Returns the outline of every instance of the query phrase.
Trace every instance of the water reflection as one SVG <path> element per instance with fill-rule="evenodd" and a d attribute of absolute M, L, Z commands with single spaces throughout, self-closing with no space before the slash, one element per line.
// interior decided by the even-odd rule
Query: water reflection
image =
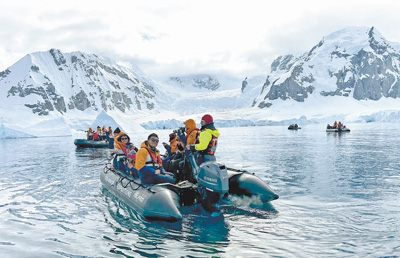
<path fill-rule="evenodd" d="M 68 257 L 189 257 L 230 257 L 234 256 L 247 257 L 333 257 L 353 256 L 396 257 L 399 253 L 399 229 L 400 153 L 400 139 L 397 125 L 350 125 L 352 132 L 345 134 L 327 134 L 321 126 L 306 126 L 294 133 L 285 127 L 222 128 L 217 154 L 218 160 L 233 168 L 243 168 L 258 175 L 281 196 L 277 201 L 265 204 L 244 200 L 235 200 L 222 206 L 223 216 L 210 217 L 199 206 L 183 207 L 183 220 L 176 223 L 147 221 L 112 195 L 100 191 L 101 185 L 99 174 L 110 155 L 108 149 L 76 149 L 72 137 L 59 137 L 0 140 L 0 146 L 2 150 L 0 176 L 0 253 L 5 257 L 52 257 L 56 255 Z"/>
<path fill-rule="evenodd" d="M 113 252 L 120 251 L 128 255 L 126 252 L 128 248 L 133 252 L 140 251 L 141 255 L 150 256 L 156 255 L 156 251 L 165 247 L 173 243 L 179 242 L 184 243 L 186 253 L 203 253 L 216 254 L 220 253 L 224 246 L 229 245 L 229 231 L 230 227 L 223 215 L 213 217 L 198 205 L 187 207 L 182 207 L 181 210 L 183 217 L 182 221 L 174 222 L 150 221 L 145 219 L 135 211 L 122 202 L 110 192 L 106 188 L 102 187 L 102 192 L 104 195 L 107 206 L 107 211 L 111 216 L 114 221 L 106 221 L 114 230 L 114 235 L 133 233 L 137 235 L 137 240 L 133 243 L 129 243 L 128 246 L 113 246 Z M 107 238 L 112 239 L 112 237 Z"/>

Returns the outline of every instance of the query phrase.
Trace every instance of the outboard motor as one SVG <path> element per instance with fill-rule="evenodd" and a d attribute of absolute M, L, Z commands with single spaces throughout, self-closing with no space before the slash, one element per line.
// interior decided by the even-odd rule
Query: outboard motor
<path fill-rule="evenodd" d="M 194 179 L 196 179 L 200 202 L 201 202 L 205 210 L 211 213 L 218 210 L 218 203 L 222 198 L 229 190 L 229 182 L 228 177 L 227 170 L 224 164 L 214 161 L 210 161 L 202 163 L 199 168 L 196 162 L 193 153 L 189 157 L 192 166 Z"/>

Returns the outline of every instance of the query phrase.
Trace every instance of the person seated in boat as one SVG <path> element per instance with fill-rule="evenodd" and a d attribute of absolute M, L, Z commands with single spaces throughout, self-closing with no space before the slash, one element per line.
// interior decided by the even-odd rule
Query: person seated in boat
<path fill-rule="evenodd" d="M 331 125 L 329 124 L 327 124 L 327 128 L 325 129 L 331 129 Z"/>
<path fill-rule="evenodd" d="M 100 138 L 102 141 L 106 140 L 106 135 L 107 129 L 105 125 L 101 128 L 101 131 L 99 133 Z"/>
<path fill-rule="evenodd" d="M 336 120 L 333 125 L 333 128 L 337 128 L 338 124 Z"/>
<path fill-rule="evenodd" d="M 199 138 L 199 143 L 194 145 L 186 145 L 187 149 L 198 153 L 197 158 L 197 164 L 199 165 L 207 161 L 214 161 L 216 160 L 214 155 L 216 151 L 218 141 L 218 137 L 220 136 L 219 130 L 214 127 L 214 121 L 212 115 L 207 114 L 202 117 L 201 122 L 201 126 Z"/>
<path fill-rule="evenodd" d="M 144 184 L 172 183 L 176 182 L 171 173 L 166 172 L 164 168 L 162 167 L 162 163 L 159 152 L 156 147 L 157 147 L 159 140 L 158 134 L 153 133 L 148 136 L 148 139 L 141 144 L 141 149 L 137 152 L 136 157 L 135 167 L 138 172 L 139 177 Z"/>
<path fill-rule="evenodd" d="M 126 173 L 131 175 L 135 178 L 139 178 L 139 176 L 137 171 L 135 168 L 136 152 L 135 150 L 131 150 L 128 155 L 125 164 L 125 171 Z"/>
<path fill-rule="evenodd" d="M 116 151 L 114 161 L 114 167 L 120 170 L 125 170 L 125 168 L 124 164 L 130 151 L 133 150 L 137 151 L 138 150 L 130 141 L 130 139 L 128 135 L 124 133 L 122 133 L 122 134 L 115 138 L 115 146 L 114 146 Z"/>
<path fill-rule="evenodd" d="M 98 132 L 93 132 L 92 136 L 92 140 L 95 141 L 100 141 L 100 138 Z"/>
<path fill-rule="evenodd" d="M 297 128 L 298 128 L 298 124 L 295 124 L 294 127 Z"/>
<path fill-rule="evenodd" d="M 92 136 L 93 132 L 91 127 L 90 126 L 87 132 L 87 140 L 92 140 Z"/>
<path fill-rule="evenodd" d="M 175 133 L 171 133 L 169 136 L 169 143 L 171 144 L 168 144 L 164 142 L 162 143 L 167 152 L 166 151 L 165 156 L 162 160 L 163 167 L 168 171 L 170 171 L 169 169 L 170 161 L 174 158 L 177 151 L 178 142 L 178 138 L 176 134 Z"/>
<path fill-rule="evenodd" d="M 97 126 L 96 132 L 99 136 L 100 138 L 101 132 L 101 127 L 99 126 Z"/>
<path fill-rule="evenodd" d="M 171 133 L 170 135 L 169 133 L 169 143 L 171 144 L 168 144 L 164 142 L 162 143 L 167 152 L 167 157 L 169 157 L 176 153 L 176 149 L 177 151 L 178 138 L 176 134 L 175 133 Z"/>
<path fill-rule="evenodd" d="M 118 128 L 120 127 L 117 127 L 114 131 L 114 145 L 113 143 L 114 147 L 116 143 L 116 139 L 118 138 L 123 134 L 125 133 Z"/>
<path fill-rule="evenodd" d="M 184 149 L 185 151 L 184 145 L 180 139 L 178 141 L 177 147 L 177 151 L 171 157 L 170 161 L 168 162 L 166 162 L 165 167 L 163 162 L 163 167 L 168 171 L 174 174 L 174 175 L 176 182 L 182 181 L 183 179 L 182 172 L 179 165 L 183 161 L 184 157 Z"/>
<path fill-rule="evenodd" d="M 342 129 L 343 124 L 339 121 L 338 126 L 339 129 Z"/>
<path fill-rule="evenodd" d="M 138 147 L 137 149 L 130 141 L 130 137 L 126 134 L 124 133 L 115 138 L 115 148 L 117 151 L 117 153 L 124 154 L 125 154 L 126 157 L 130 151 L 133 150 L 138 151 Z"/>

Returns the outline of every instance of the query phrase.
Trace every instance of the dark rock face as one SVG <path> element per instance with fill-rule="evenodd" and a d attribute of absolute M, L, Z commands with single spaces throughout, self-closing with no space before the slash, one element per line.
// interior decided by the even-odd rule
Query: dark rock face
<path fill-rule="evenodd" d="M 10 88 L 7 92 L 7 98 L 18 97 L 23 98 L 36 95 L 37 103 L 28 103 L 24 106 L 31 108 L 33 113 L 39 115 L 47 115 L 51 112 L 56 111 L 62 114 L 74 109 L 84 111 L 90 108 L 94 110 L 104 109 L 105 111 L 117 109 L 122 112 L 126 112 L 130 110 L 153 109 L 156 92 L 154 86 L 147 81 L 142 81 L 135 76 L 133 70 L 132 72 L 115 64 L 110 61 L 99 58 L 94 55 L 90 55 L 79 53 L 64 54 L 60 51 L 56 49 L 52 49 L 45 53 L 41 53 L 40 55 L 32 54 L 40 63 L 30 65 L 29 70 L 27 74 L 23 74 L 21 78 L 13 81 L 7 78 L 12 71 L 8 69 L 0 73 L 0 86 Z"/>
<path fill-rule="evenodd" d="M 247 78 L 247 76 L 242 82 L 241 92 L 243 92 L 247 86 L 248 85 Z"/>
<path fill-rule="evenodd" d="M 374 100 L 378 100 L 384 97 L 396 98 L 400 98 L 400 53 L 381 37 L 379 33 L 373 27 L 365 31 L 365 43 L 361 45 L 359 50 L 352 54 L 350 54 L 346 51 L 346 47 L 340 45 L 328 46 L 324 45 L 329 43 L 323 39 L 307 53 L 297 58 L 292 55 L 281 56 L 274 60 L 271 66 L 271 74 L 267 76 L 266 82 L 263 86 L 259 97 L 254 101 L 253 106 L 258 105 L 259 108 L 269 107 L 266 101 L 270 101 L 278 99 L 286 100 L 291 99 L 302 103 L 311 94 L 319 94 L 323 96 L 333 96 L 352 97 L 357 100 L 367 99 Z M 328 91 L 322 90 L 318 91 L 319 83 L 316 79 L 316 74 L 320 75 L 325 72 L 327 81 L 334 77 L 336 89 Z M 325 63 L 319 63 L 318 67 L 312 61 L 320 57 Z M 340 67 L 337 63 L 346 64 Z M 351 37 L 351 31 L 349 35 L 347 38 Z M 273 83 L 269 81 L 274 78 Z M 326 57 L 331 57 L 328 61 Z"/>
<path fill-rule="evenodd" d="M 220 83 L 219 82 L 215 77 L 208 75 L 196 75 L 198 76 L 190 77 L 191 76 L 185 77 L 172 77 L 168 80 L 171 82 L 174 82 L 181 85 L 183 87 L 190 87 L 203 88 L 211 90 L 216 90 L 220 87 Z"/>

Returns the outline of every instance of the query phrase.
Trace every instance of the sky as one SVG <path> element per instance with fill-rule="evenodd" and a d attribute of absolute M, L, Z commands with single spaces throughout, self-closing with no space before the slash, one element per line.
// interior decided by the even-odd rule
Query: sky
<path fill-rule="evenodd" d="M 56 48 L 64 52 L 80 51 L 109 57 L 126 65 L 133 64 L 149 75 L 157 78 L 195 74 L 224 74 L 240 78 L 248 76 L 263 75 L 270 73 L 270 66 L 274 59 L 283 54 L 299 54 L 308 51 L 325 36 L 335 31 L 349 27 L 357 26 L 374 27 L 389 41 L 400 42 L 400 31 L 398 27 L 400 23 L 400 1 L 396 0 L 361 0 L 316 1 L 312 0 L 283 0 L 277 1 L 257 0 L 231 1 L 211 0 L 194 1 L 188 0 L 117 0 L 112 1 L 74 0 L 40 0 L 36 1 L 18 0 L 0 0 L 0 71 L 5 70 L 27 54 Z"/>

